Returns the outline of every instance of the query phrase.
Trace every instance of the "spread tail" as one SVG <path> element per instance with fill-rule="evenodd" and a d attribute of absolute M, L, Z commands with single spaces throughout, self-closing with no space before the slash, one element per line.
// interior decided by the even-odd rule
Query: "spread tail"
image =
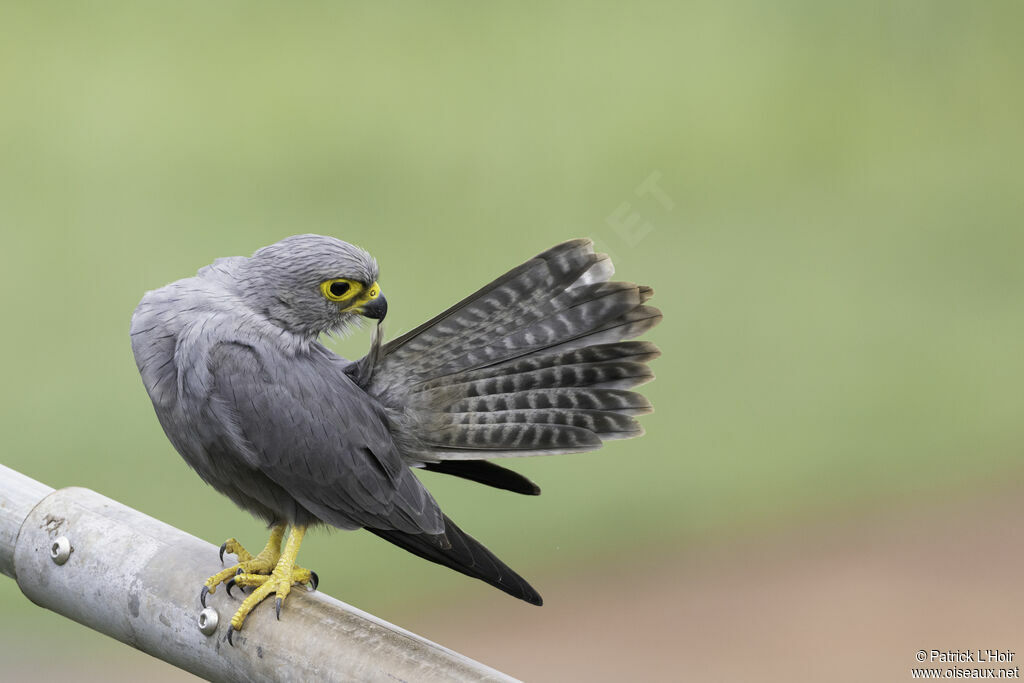
<path fill-rule="evenodd" d="M 406 455 L 417 462 L 476 461 L 490 458 L 589 451 L 599 448 L 605 440 L 637 437 L 644 432 L 635 417 L 653 409 L 646 398 L 630 389 L 655 377 L 647 364 L 661 353 L 651 342 L 627 341 L 642 334 L 660 322 L 661 312 L 645 303 L 654 294 L 651 288 L 623 282 L 609 282 L 614 269 L 608 256 L 594 253 L 590 240 L 574 240 L 556 246 L 516 268 L 423 325 L 380 348 L 366 389 L 391 410 L 393 430 Z M 525 485 L 501 485 L 509 481 L 489 470 L 482 473 L 449 467 L 449 473 L 500 487 L 530 493 Z"/>

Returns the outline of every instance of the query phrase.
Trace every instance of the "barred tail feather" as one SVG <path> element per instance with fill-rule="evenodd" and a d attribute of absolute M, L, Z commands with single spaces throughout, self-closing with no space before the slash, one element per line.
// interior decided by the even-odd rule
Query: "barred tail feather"
<path fill-rule="evenodd" d="M 643 428 L 633 417 L 620 413 L 598 410 L 511 410 L 509 411 L 450 413 L 445 416 L 450 424 L 466 425 L 489 424 L 541 424 L 564 425 L 583 428 L 597 435 L 604 441 L 642 436 L 644 432 Z"/>
<path fill-rule="evenodd" d="M 638 437 L 644 431 L 633 417 L 651 411 L 649 400 L 630 390 L 655 378 L 647 364 L 660 354 L 650 342 L 624 341 L 641 335 L 660 322 L 661 312 L 645 303 L 653 296 L 653 289 L 625 282 L 608 282 L 614 270 L 607 256 L 594 253 L 590 240 L 574 240 L 556 246 L 526 262 L 418 328 L 381 347 L 366 388 L 391 410 L 392 420 L 410 459 L 423 463 L 470 462 L 487 458 L 588 451 L 599 448 L 604 440 Z M 490 471 L 464 469 L 453 474 L 498 486 Z"/>

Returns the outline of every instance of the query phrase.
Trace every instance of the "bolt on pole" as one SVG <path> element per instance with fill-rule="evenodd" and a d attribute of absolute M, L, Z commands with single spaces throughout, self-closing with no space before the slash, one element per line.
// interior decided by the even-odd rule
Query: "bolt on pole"
<path fill-rule="evenodd" d="M 225 641 L 226 626 L 238 603 L 220 591 L 207 597 L 208 608 L 201 608 L 197 586 L 219 567 L 217 547 L 90 490 L 77 487 L 54 490 L 0 464 L 0 572 L 12 578 L 31 601 L 194 674 L 213 681 L 348 681 L 352 680 L 467 681 L 513 681 L 504 674 L 319 592 L 293 591 L 279 622 L 271 610 L 254 610 L 242 630 L 233 634 L 234 648 Z"/>

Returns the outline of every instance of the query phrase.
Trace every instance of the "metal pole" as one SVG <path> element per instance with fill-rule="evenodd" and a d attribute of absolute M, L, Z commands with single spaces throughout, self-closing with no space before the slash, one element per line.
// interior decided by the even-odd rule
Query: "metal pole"
<path fill-rule="evenodd" d="M 208 597 L 204 628 L 200 627 L 199 589 L 203 579 L 219 569 L 217 547 L 85 488 L 53 489 L 0 465 L 0 572 L 15 579 L 24 594 L 35 603 L 202 677 L 213 681 L 483 681 L 515 680 L 493 669 L 318 592 L 293 589 L 277 622 L 273 609 L 257 609 L 247 618 L 244 629 L 234 635 L 234 648 L 225 641 L 226 626 L 238 603 L 220 590 Z"/>

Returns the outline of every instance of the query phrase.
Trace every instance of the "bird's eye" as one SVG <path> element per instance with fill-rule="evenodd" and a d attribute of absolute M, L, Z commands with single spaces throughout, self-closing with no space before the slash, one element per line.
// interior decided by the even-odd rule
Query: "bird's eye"
<path fill-rule="evenodd" d="M 324 297 L 331 301 L 338 302 L 348 301 L 358 296 L 363 289 L 363 285 L 357 281 L 341 278 L 324 281 L 320 286 L 320 290 Z"/>

